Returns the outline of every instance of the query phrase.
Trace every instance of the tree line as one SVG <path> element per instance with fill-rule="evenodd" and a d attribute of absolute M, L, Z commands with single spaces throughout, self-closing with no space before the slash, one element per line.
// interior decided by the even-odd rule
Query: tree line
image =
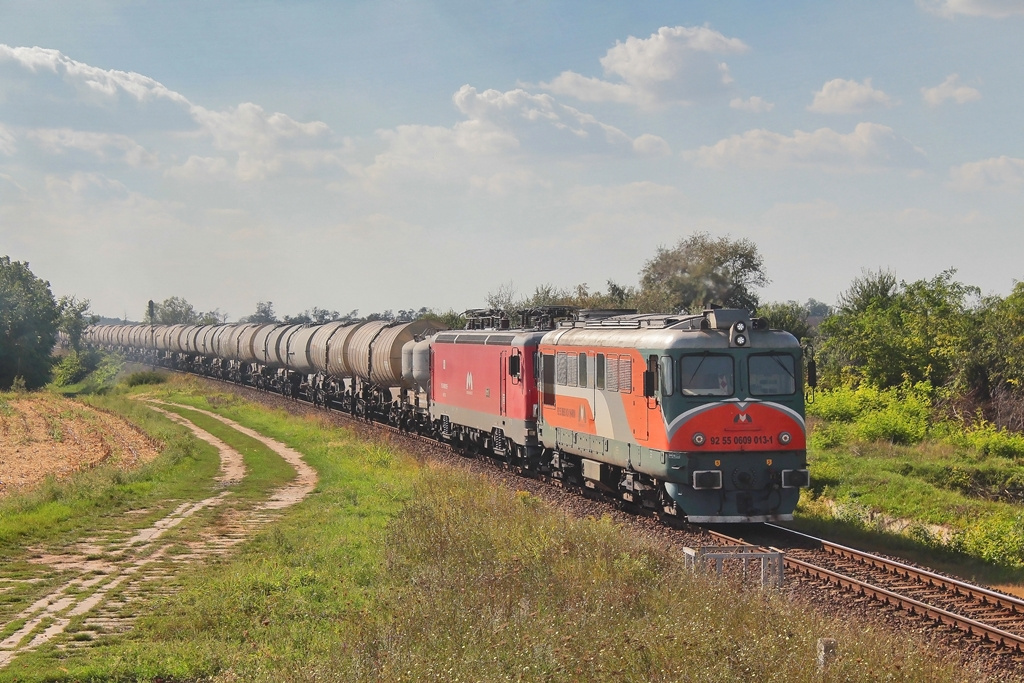
<path fill-rule="evenodd" d="M 695 233 L 668 247 L 660 246 L 640 271 L 637 285 L 625 285 L 609 280 L 604 289 L 593 289 L 585 283 L 567 289 L 541 283 L 530 295 L 520 296 L 510 281 L 485 297 L 489 308 L 513 312 L 549 305 L 585 308 L 627 308 L 640 312 L 697 313 L 711 303 L 746 309 L 768 320 L 773 328 L 787 330 L 806 343 L 808 353 L 816 356 L 822 388 L 871 386 L 876 388 L 925 387 L 933 394 L 937 408 L 969 419 L 979 414 L 998 425 L 1024 430 L 1024 283 L 1017 283 L 1009 296 L 983 296 L 978 288 L 958 281 L 952 269 L 930 278 L 906 283 L 887 271 L 863 271 L 839 297 L 834 307 L 811 298 L 804 302 L 762 302 L 756 290 L 770 283 L 761 256 L 753 241 Z M 0 257 L 0 389 L 12 386 L 16 379 L 30 387 L 46 383 L 51 368 L 50 354 L 58 329 L 64 332 L 72 349 L 78 349 L 84 328 L 97 320 L 89 311 L 89 302 L 71 297 L 54 298 L 47 282 L 32 275 L 27 264 Z M 364 320 L 402 321 L 430 317 L 456 329 L 466 324 L 462 313 L 421 308 L 390 310 L 360 316 L 358 309 L 345 313 L 315 306 L 294 315 L 278 316 L 272 302 L 260 302 L 253 313 L 238 322 L 310 324 Z M 225 322 L 228 316 L 218 310 L 199 312 L 183 298 L 173 297 L 148 304 L 142 320 L 158 324 L 209 324 Z"/>

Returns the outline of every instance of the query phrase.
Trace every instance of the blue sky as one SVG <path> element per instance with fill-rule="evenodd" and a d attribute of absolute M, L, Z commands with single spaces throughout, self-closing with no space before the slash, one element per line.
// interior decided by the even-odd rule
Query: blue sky
<path fill-rule="evenodd" d="M 986 293 L 1006 294 L 1022 276 L 1024 0 L 908 0 L 897 2 L 432 2 L 0 2 L 0 253 L 25 261 L 60 294 L 89 298 L 102 315 L 140 317 L 147 301 L 182 295 L 201 310 L 219 308 L 235 320 L 269 299 L 279 313 L 295 313 L 315 305 L 332 309 L 470 308 L 507 283 L 525 295 L 538 285 L 604 287 L 607 279 L 634 285 L 647 258 L 697 231 L 755 241 L 772 282 L 760 292 L 763 300 L 834 300 L 865 269 L 889 269 L 905 280 L 933 277 L 949 267 Z"/>

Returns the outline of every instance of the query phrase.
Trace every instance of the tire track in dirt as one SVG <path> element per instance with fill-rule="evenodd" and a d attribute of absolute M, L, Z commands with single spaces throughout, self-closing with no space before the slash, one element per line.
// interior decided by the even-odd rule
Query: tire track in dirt
<path fill-rule="evenodd" d="M 157 583 L 174 576 L 187 564 L 227 551 L 250 536 L 254 530 L 277 518 L 282 510 L 300 501 L 313 490 L 317 481 L 316 471 L 304 462 L 299 452 L 219 415 L 189 406 L 180 406 L 209 416 L 266 445 L 296 469 L 296 479 L 273 491 L 267 499 L 254 505 L 230 499 L 232 491 L 226 490 L 203 500 L 183 502 L 171 513 L 131 535 L 115 530 L 102 537 L 83 540 L 61 554 L 43 554 L 31 560 L 47 573 L 59 572 L 72 575 L 57 587 L 0 625 L 0 635 L 10 632 L 0 643 L 0 669 L 20 654 L 33 650 L 63 634 L 75 618 L 84 617 L 79 633 L 87 637 L 66 642 L 62 646 L 82 646 L 103 635 L 127 631 L 132 627 L 141 599 L 172 592 L 171 587 Z M 218 485 L 226 489 L 237 485 L 245 475 L 244 459 L 240 453 L 183 417 L 152 404 L 177 405 L 149 399 L 151 408 L 188 427 L 196 436 L 217 448 L 220 458 L 220 472 L 215 479 Z M 203 529 L 200 542 L 188 544 L 188 553 L 170 552 L 176 544 L 173 537 L 164 538 L 166 533 L 201 510 L 222 505 L 225 522 Z M 39 577 L 5 578 L 0 569 L 0 586 L 40 581 Z"/>

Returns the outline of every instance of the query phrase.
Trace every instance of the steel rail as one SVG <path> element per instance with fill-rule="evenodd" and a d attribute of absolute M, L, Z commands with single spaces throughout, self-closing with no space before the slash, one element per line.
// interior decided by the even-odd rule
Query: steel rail
<path fill-rule="evenodd" d="M 783 560 L 785 566 L 811 577 L 822 579 L 843 588 L 879 601 L 885 604 L 891 604 L 942 623 L 1001 646 L 1024 653 L 1024 637 L 984 623 L 923 602 L 810 563 L 784 555 Z M 941 579 L 932 585 L 950 583 L 954 592 L 988 602 L 995 596 L 1007 601 L 1011 606 L 1006 608 L 1017 614 L 1024 602 L 986 589 L 943 577 L 925 570 L 921 570 L 818 538 L 773 525 L 766 525 L 819 543 L 823 546 L 832 546 L 841 556 L 887 571 L 892 567 L 901 568 L 897 574 L 913 579 L 918 576 Z M 712 531 L 712 536 L 725 543 L 736 545 L 752 545 L 742 540 Z M 970 592 L 960 593 L 960 591 L 968 588 Z"/>
<path fill-rule="evenodd" d="M 787 565 L 809 576 L 825 580 L 852 591 L 880 601 L 886 604 L 893 604 L 916 614 L 928 617 L 936 621 L 959 629 L 993 643 L 1024 652 L 1024 637 L 1003 630 L 925 603 L 838 573 L 794 558 L 787 558 L 783 559 Z"/>
<path fill-rule="evenodd" d="M 941 587 L 955 594 L 973 598 L 985 604 L 993 604 L 1015 613 L 1024 614 L 1024 600 L 1013 597 L 926 570 L 910 566 L 897 561 L 863 552 L 846 546 L 773 524 L 765 524 L 770 528 L 821 544 L 822 549 L 833 554 L 886 570 L 895 575 L 917 580 L 925 585 Z"/>

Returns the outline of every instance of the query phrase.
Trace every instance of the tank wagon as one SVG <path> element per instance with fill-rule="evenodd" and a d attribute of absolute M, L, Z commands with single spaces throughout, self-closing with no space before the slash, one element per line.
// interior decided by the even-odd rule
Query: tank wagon
<path fill-rule="evenodd" d="M 791 519 L 802 487 L 809 486 L 804 415 L 804 360 L 798 340 L 739 309 L 711 308 L 698 315 L 649 315 L 626 311 L 579 311 L 565 307 L 544 307 L 521 313 L 522 325 L 514 329 L 503 311 L 471 311 L 465 330 L 446 330 L 434 321 L 329 323 L 318 325 L 95 326 L 86 333 L 89 343 L 118 350 L 139 361 L 238 382 L 387 423 L 448 442 L 463 452 L 496 458 L 519 472 L 548 475 L 570 486 L 595 489 L 639 506 L 699 523 L 779 521 Z M 814 384 L 813 361 L 807 375 Z"/>

